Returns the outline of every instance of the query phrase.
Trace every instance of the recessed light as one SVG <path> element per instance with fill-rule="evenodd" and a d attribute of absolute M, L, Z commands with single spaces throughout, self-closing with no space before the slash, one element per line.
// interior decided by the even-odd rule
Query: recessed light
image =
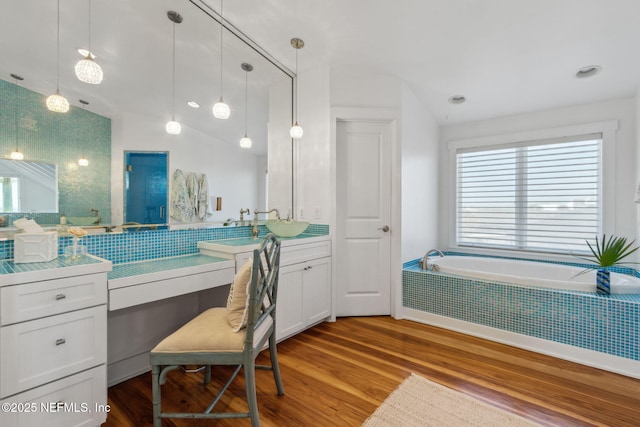
<path fill-rule="evenodd" d="M 200 107 L 200 106 L 197 102 L 193 101 L 189 101 L 188 100 L 187 105 L 192 108 L 196 108 L 196 109 Z"/>
<path fill-rule="evenodd" d="M 77 51 L 81 56 L 86 58 L 88 54 L 91 58 L 95 60 L 96 58 L 95 54 L 86 49 L 80 48 L 78 48 Z"/>
<path fill-rule="evenodd" d="M 587 78 L 593 76 L 601 71 L 602 69 L 600 66 L 596 65 L 592 65 L 590 66 L 582 67 L 575 73 L 575 77 L 578 78 Z"/>
<path fill-rule="evenodd" d="M 465 102 L 466 100 L 466 98 L 464 96 L 460 95 L 454 95 L 448 99 L 448 102 L 454 104 L 461 104 Z"/>

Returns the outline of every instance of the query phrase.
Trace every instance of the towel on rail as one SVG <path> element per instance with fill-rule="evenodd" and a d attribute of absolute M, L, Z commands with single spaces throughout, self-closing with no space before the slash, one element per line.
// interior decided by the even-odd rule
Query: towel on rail
<path fill-rule="evenodd" d="M 172 175 L 171 184 L 170 211 L 170 216 L 181 221 L 190 221 L 193 215 L 194 209 L 191 203 L 189 196 L 185 178 L 184 175 L 180 169 L 176 169 Z"/>

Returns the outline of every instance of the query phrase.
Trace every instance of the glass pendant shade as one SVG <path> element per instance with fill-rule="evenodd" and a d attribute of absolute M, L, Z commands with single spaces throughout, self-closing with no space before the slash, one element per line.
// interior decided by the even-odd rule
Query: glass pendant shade
<path fill-rule="evenodd" d="M 90 84 L 100 84 L 103 79 L 103 72 L 100 66 L 92 59 L 90 55 L 87 55 L 86 57 L 78 62 L 75 67 L 75 71 L 76 75 L 80 81 Z"/>
<path fill-rule="evenodd" d="M 245 136 L 240 140 L 239 144 L 241 148 L 248 149 L 252 147 L 252 142 L 250 138 L 245 134 Z"/>
<path fill-rule="evenodd" d="M 84 157 L 80 158 L 78 162 L 79 166 L 85 166 L 85 167 L 89 165 L 89 163 L 87 159 L 83 156 Z"/>
<path fill-rule="evenodd" d="M 298 139 L 302 137 L 303 135 L 303 130 L 301 126 L 299 126 L 297 122 L 296 122 L 294 126 L 290 128 L 290 136 L 295 139 Z"/>
<path fill-rule="evenodd" d="M 181 127 L 180 123 L 174 120 L 172 120 L 166 123 L 166 130 L 168 134 L 176 135 L 181 133 Z"/>
<path fill-rule="evenodd" d="M 215 118 L 222 119 L 228 119 L 230 116 L 230 110 L 229 106 L 223 101 L 222 96 L 219 101 L 215 104 L 214 105 L 212 111 Z"/>
<path fill-rule="evenodd" d="M 22 160 L 24 159 L 24 155 L 17 149 L 10 154 L 11 159 L 16 160 Z"/>
<path fill-rule="evenodd" d="M 65 113 L 69 111 L 69 103 L 65 97 L 60 94 L 59 90 L 56 90 L 56 93 L 48 97 L 46 101 L 46 105 L 49 110 L 53 112 Z"/>

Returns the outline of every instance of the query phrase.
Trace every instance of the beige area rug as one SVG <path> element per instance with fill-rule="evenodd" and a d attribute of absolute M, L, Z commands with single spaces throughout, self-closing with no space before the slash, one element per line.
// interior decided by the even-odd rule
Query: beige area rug
<path fill-rule="evenodd" d="M 399 385 L 364 423 L 364 427 L 400 426 L 404 427 L 443 426 L 451 427 L 474 426 L 482 427 L 541 426 L 519 416 L 489 405 L 464 394 L 428 380 L 413 373 Z"/>

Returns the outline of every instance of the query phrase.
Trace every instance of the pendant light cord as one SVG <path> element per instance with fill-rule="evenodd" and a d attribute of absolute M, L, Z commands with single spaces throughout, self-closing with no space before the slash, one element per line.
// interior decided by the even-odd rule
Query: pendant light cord
<path fill-rule="evenodd" d="M 172 82 L 172 121 L 175 121 L 175 62 L 176 64 L 175 57 L 175 51 L 176 53 L 175 44 L 175 32 L 176 24 L 177 23 L 173 22 L 173 46 L 172 50 L 173 58 L 173 66 L 172 73 L 173 71 Z"/>
<path fill-rule="evenodd" d="M 224 25 L 223 10 L 223 6 L 224 0 L 221 0 L 220 7 L 220 94 L 221 100 L 223 97 L 223 35 Z"/>
<path fill-rule="evenodd" d="M 18 116 L 20 108 L 19 102 L 20 102 L 21 97 L 16 97 L 17 99 L 15 103 L 15 110 L 14 108 L 15 116 L 15 137 L 16 149 L 17 151 L 18 141 L 19 143 L 18 134 L 18 128 L 19 130 L 18 121 Z M 15 77 L 15 83 L 18 88 L 19 86 L 18 79 L 19 78 Z"/>
<path fill-rule="evenodd" d="M 93 59 L 93 55 L 91 49 L 91 40 L 92 42 L 91 35 L 92 34 L 91 31 L 92 26 L 91 17 L 91 12 L 92 0 L 89 0 L 89 21 L 88 19 L 89 25 L 89 39 L 88 48 L 89 52 L 88 56 L 92 59 Z"/>
<path fill-rule="evenodd" d="M 245 137 L 247 137 L 247 126 L 248 106 L 248 72 L 246 69 L 245 74 Z"/>
<path fill-rule="evenodd" d="M 298 53 L 299 49 L 296 45 L 296 52 L 295 73 L 295 123 L 297 126 L 298 108 L 298 70 L 297 72 L 298 64 Z"/>
<path fill-rule="evenodd" d="M 60 0 L 58 0 L 57 5 L 57 70 L 56 91 L 59 92 L 59 86 L 60 64 Z"/>

